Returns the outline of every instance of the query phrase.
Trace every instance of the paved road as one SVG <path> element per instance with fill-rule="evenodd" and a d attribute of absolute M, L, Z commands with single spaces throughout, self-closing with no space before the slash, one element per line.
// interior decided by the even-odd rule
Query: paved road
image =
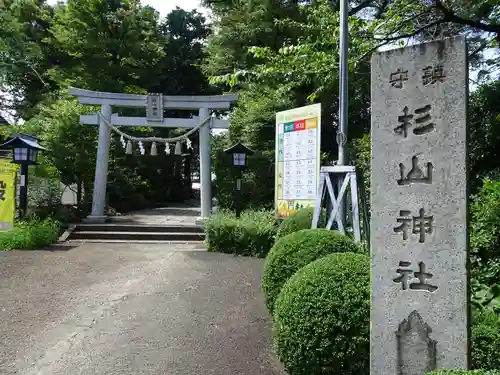
<path fill-rule="evenodd" d="M 262 260 L 177 248 L 173 251 L 157 245 L 106 245 L 86 244 L 69 250 L 0 253 L 0 374 L 47 375 L 105 374 L 110 375 L 144 374 L 181 375 L 209 374 L 246 375 L 280 375 L 284 374 L 270 352 L 269 333 L 269 321 L 258 289 Z"/>

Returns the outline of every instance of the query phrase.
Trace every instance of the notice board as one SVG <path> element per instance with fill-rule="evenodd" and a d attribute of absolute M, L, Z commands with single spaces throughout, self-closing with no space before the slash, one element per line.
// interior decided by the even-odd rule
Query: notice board
<path fill-rule="evenodd" d="M 314 206 L 319 181 L 320 163 L 321 116 L 321 104 L 316 104 L 302 107 L 276 113 L 276 161 L 275 184 L 275 210 L 277 218 L 285 218 L 302 208 Z"/>

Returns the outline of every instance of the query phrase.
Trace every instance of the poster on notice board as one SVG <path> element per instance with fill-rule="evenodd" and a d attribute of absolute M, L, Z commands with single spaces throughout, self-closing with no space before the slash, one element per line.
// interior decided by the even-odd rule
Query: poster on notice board
<path fill-rule="evenodd" d="M 320 162 L 321 116 L 321 103 L 276 113 L 276 157 L 275 186 L 275 212 L 277 218 L 286 218 L 303 207 L 314 207 L 319 182 Z"/>

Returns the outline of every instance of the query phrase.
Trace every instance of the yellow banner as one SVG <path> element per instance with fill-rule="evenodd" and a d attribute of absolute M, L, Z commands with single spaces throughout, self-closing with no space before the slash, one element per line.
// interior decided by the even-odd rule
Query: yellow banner
<path fill-rule="evenodd" d="M 11 163 L 9 159 L 0 159 L 0 231 L 10 230 L 14 227 L 15 209 L 16 178 L 17 165 Z"/>

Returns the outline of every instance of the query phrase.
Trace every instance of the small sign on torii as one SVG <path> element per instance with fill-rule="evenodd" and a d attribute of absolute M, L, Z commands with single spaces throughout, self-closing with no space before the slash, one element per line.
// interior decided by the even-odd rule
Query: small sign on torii
<path fill-rule="evenodd" d="M 148 121 L 157 122 L 163 122 L 163 95 L 160 93 L 149 93 L 147 99 L 147 117 Z"/>

